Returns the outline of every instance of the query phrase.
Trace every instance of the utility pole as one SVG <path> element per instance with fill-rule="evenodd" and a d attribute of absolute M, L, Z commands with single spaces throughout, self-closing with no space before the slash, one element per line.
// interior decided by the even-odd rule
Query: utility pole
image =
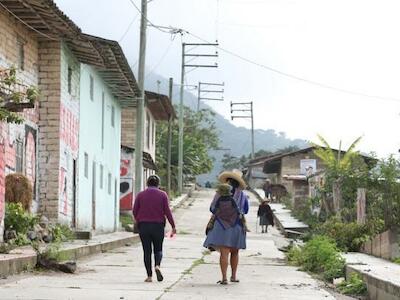
<path fill-rule="evenodd" d="M 254 159 L 254 152 L 255 154 L 254 147 L 254 123 L 253 106 L 253 102 L 237 102 L 235 103 L 231 102 L 231 119 L 233 120 L 239 118 L 251 119 L 251 139 L 252 147 L 251 158 Z M 239 115 L 234 115 L 234 113 L 242 113 Z"/>
<path fill-rule="evenodd" d="M 146 43 L 147 17 L 147 0 L 141 0 L 141 16 L 140 39 L 139 59 L 138 80 L 138 84 L 140 92 L 140 96 L 137 102 L 136 127 L 135 157 L 135 194 L 139 193 L 142 188 L 143 178 L 143 142 L 144 113 L 145 91 L 144 89 L 145 69 Z"/>
<path fill-rule="evenodd" d="M 185 76 L 185 72 L 186 68 L 190 68 L 194 69 L 201 68 L 217 68 L 218 66 L 216 62 L 214 65 L 198 64 L 191 64 L 190 62 L 195 59 L 200 57 L 204 58 L 209 57 L 215 58 L 218 57 L 218 52 L 215 52 L 215 54 L 201 54 L 193 53 L 185 47 L 203 47 L 218 46 L 218 43 L 182 43 L 182 51 L 181 74 L 180 94 L 179 109 L 179 132 L 178 165 L 178 191 L 181 195 L 183 191 L 183 152 L 184 120 L 183 97 L 184 92 Z M 190 61 L 186 62 L 186 57 L 190 57 Z"/>
<path fill-rule="evenodd" d="M 220 96 L 222 97 L 216 98 L 218 96 L 204 97 L 203 98 L 203 94 L 206 95 L 211 93 L 212 94 L 222 94 L 224 93 L 224 89 L 217 90 L 215 89 L 210 89 L 210 86 L 215 86 L 224 87 L 225 83 L 215 83 L 199 82 L 198 87 L 198 100 L 197 111 L 201 110 L 200 109 L 200 104 L 202 100 L 209 101 L 224 101 L 223 95 Z M 205 86 L 205 89 L 202 89 L 202 86 Z"/>
<path fill-rule="evenodd" d="M 172 128 L 173 116 L 169 114 L 168 125 L 168 132 L 167 153 L 167 191 L 170 196 L 171 188 L 171 158 L 172 138 Z M 173 98 L 172 100 L 173 94 L 173 78 L 169 78 L 169 97 L 172 104 Z"/>

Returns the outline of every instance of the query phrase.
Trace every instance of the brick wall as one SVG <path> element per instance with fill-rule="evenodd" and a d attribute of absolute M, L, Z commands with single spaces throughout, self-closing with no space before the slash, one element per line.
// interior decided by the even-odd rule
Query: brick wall
<path fill-rule="evenodd" d="M 39 87 L 41 92 L 39 129 L 39 162 L 40 166 L 39 173 L 39 183 L 40 211 L 51 219 L 56 220 L 58 217 L 58 210 L 59 172 L 60 150 L 59 136 L 60 130 L 60 112 L 61 82 L 60 70 L 61 46 L 60 42 L 54 41 L 44 41 L 39 43 Z"/>
<path fill-rule="evenodd" d="M 121 135 L 121 141 L 122 145 L 132 148 L 135 148 L 136 136 L 136 109 L 134 108 L 128 109 L 126 108 L 122 110 L 122 114 Z"/>
<path fill-rule="evenodd" d="M 36 133 L 39 113 L 37 104 L 34 109 L 25 110 L 23 114 L 25 120 L 24 124 L 19 125 L 2 123 L 0 126 L 0 224 L 2 224 L 4 212 L 4 195 L 5 191 L 4 180 L 6 174 L 16 171 L 16 141 L 22 142 L 23 152 L 23 160 L 22 171 L 27 175 L 35 189 L 37 164 L 36 140 L 32 141 L 32 137 L 26 133 L 31 132 Z M 0 68 L 7 68 L 18 65 L 18 41 L 23 41 L 24 45 L 24 69 L 18 69 L 17 76 L 19 81 L 27 85 L 38 86 L 38 42 L 34 34 L 2 9 L 0 7 Z M 0 236 L 2 239 L 2 225 L 0 225 Z M 24 150 L 28 147 L 28 151 Z M 34 205 L 38 203 L 34 201 Z"/>
<path fill-rule="evenodd" d="M 78 158 L 79 116 L 79 93 L 80 77 L 80 65 L 66 46 L 62 44 L 61 57 L 61 70 L 60 68 L 61 76 L 60 121 L 60 133 L 59 131 L 60 148 L 59 185 L 58 195 L 59 201 L 59 210 L 58 221 L 70 225 L 72 224 L 75 206 L 73 184 L 74 180 L 73 164 Z M 71 82 L 71 91 L 68 91 L 68 71 L 69 67 L 72 71 Z"/>

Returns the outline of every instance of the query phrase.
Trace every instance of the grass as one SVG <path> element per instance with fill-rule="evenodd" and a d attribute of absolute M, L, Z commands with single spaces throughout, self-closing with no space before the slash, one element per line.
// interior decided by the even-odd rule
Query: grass
<path fill-rule="evenodd" d="M 131 215 L 121 214 L 120 217 L 120 221 L 122 225 L 122 226 L 124 229 L 126 225 L 133 224 L 133 220 Z"/>

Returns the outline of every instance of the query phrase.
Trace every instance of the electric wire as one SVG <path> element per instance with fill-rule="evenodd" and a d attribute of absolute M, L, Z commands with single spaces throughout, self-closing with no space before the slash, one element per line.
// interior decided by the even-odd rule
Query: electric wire
<path fill-rule="evenodd" d="M 215 46 L 220 50 L 228 54 L 248 63 L 259 67 L 280 75 L 285 77 L 310 84 L 318 87 L 332 90 L 343 93 L 359 96 L 376 99 L 386 100 L 399 102 L 400 98 L 389 97 L 376 95 L 372 95 L 364 93 L 337 87 L 319 82 L 308 79 L 295 75 L 285 72 L 279 70 L 266 65 L 262 64 L 238 54 L 225 48 L 219 46 Z M 196 38 L 201 41 L 209 43 L 210 42 L 190 32 L 184 31 L 188 34 Z"/>
<path fill-rule="evenodd" d="M 129 24 L 124 33 L 120 38 L 118 41 L 119 43 L 123 41 L 130 30 L 132 26 L 137 19 L 140 14 L 141 13 L 137 13 L 136 15 Z"/>
<path fill-rule="evenodd" d="M 58 41 L 59 39 L 52 37 L 38 30 L 27 23 L 19 17 L 14 13 L 7 8 L 4 4 L 0 2 L 0 6 L 4 7 L 3 8 L 17 19 L 26 26 L 37 33 L 49 39 L 54 41 Z"/>
<path fill-rule="evenodd" d="M 158 67 L 163 61 L 171 49 L 171 48 L 173 44 L 173 40 L 171 40 L 171 41 L 165 52 L 164 52 L 162 56 L 158 62 L 156 64 L 145 76 L 145 78 L 146 78 L 155 71 Z"/>
<path fill-rule="evenodd" d="M 388 97 L 387 96 L 373 95 L 352 90 L 346 89 L 323 83 L 305 78 L 286 72 L 280 70 L 257 62 L 249 58 L 243 56 L 220 46 L 216 46 L 216 48 L 224 52 L 241 60 L 250 64 L 264 69 L 284 77 L 294 80 L 302 82 L 322 88 L 331 90 L 342 93 L 374 99 L 378 99 L 399 102 L 400 98 Z M 209 41 L 195 34 L 184 29 L 171 27 L 172 26 L 158 26 L 153 23 L 146 18 L 146 19 L 150 26 L 156 28 L 162 32 L 172 34 L 178 34 L 178 33 L 182 35 L 187 34 L 192 36 L 197 39 L 206 43 L 210 43 Z M 140 10 L 133 1 L 134 0 L 129 0 L 142 15 L 143 15 Z M 163 29 L 168 29 L 167 31 Z"/>

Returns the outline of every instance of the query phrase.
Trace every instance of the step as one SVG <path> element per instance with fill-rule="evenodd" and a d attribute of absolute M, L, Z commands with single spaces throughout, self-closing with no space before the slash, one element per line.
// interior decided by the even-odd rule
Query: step
<path fill-rule="evenodd" d="M 361 253 L 348 253 L 342 255 L 346 260 L 346 277 L 353 272 L 359 273 L 364 279 L 367 284 L 368 290 L 368 295 L 370 300 L 400 300 L 400 265 L 393 262 Z"/>

